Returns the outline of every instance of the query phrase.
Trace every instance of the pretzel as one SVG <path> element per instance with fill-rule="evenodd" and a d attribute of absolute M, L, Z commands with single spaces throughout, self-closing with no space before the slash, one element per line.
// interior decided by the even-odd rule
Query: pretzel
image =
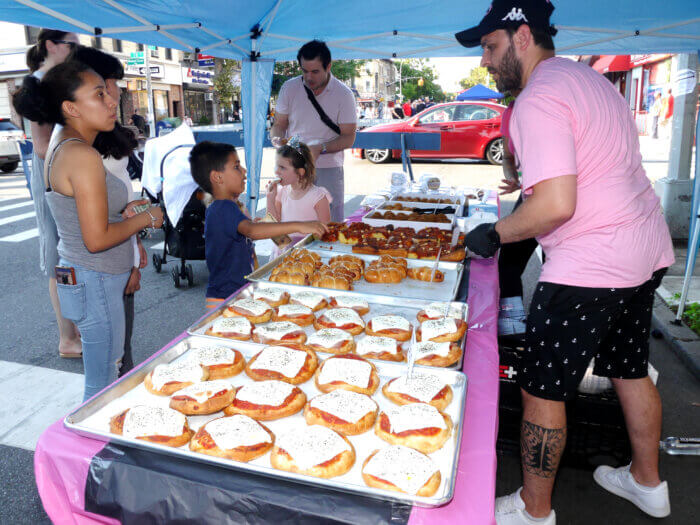
<path fill-rule="evenodd" d="M 433 276 L 431 281 L 431 276 L 433 272 L 432 268 L 428 267 L 414 267 L 408 269 L 407 273 L 407 277 L 412 279 L 431 282 L 444 282 L 444 273 L 436 269 Z"/>

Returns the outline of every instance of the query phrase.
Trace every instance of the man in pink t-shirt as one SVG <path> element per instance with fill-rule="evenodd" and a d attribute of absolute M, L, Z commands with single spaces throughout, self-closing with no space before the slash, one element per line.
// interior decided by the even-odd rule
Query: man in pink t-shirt
<path fill-rule="evenodd" d="M 313 40 L 301 47 L 297 56 L 303 74 L 284 83 L 280 91 L 275 110 L 275 120 L 270 133 L 273 144 L 277 147 L 283 143 L 283 139 L 296 136 L 309 147 L 314 157 L 316 172 L 316 184 L 327 189 L 332 196 L 331 221 L 343 222 L 344 190 L 344 151 L 354 144 L 357 118 L 355 96 L 349 88 L 331 74 L 331 53 L 324 42 Z M 313 97 L 318 106 L 314 105 L 310 97 Z"/>
<path fill-rule="evenodd" d="M 636 126 L 625 102 L 609 81 L 586 65 L 554 56 L 553 38 L 557 31 L 548 21 L 554 8 L 548 0 L 495 0 L 480 25 L 455 35 L 464 46 L 483 48 L 482 65 L 488 68 L 501 92 L 522 88 L 510 122 L 511 139 L 522 171 L 523 203 L 515 212 L 496 223 L 479 226 L 466 236 L 466 246 L 479 255 L 490 257 L 504 244 L 536 236 L 547 257 L 528 314 L 525 347 L 518 372 L 523 400 L 521 451 L 524 483 L 521 489 L 496 501 L 497 524 L 555 524 L 556 517 L 550 503 L 554 480 L 566 440 L 565 400 L 573 398 L 592 357 L 595 361 L 594 374 L 611 378 L 623 408 L 633 452 L 631 465 L 616 469 L 602 465 L 594 472 L 594 479 L 607 490 L 625 498 L 653 517 L 670 515 L 667 483 L 659 480 L 658 455 L 661 421 L 661 404 L 657 390 L 647 374 L 651 313 L 655 290 L 674 259 L 670 235 L 657 198 L 642 168 Z"/>

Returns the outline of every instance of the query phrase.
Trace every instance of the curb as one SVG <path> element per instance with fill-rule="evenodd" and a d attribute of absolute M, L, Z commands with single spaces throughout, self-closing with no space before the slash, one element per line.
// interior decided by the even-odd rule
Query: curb
<path fill-rule="evenodd" d="M 659 331 L 663 337 L 668 341 L 672 350 L 687 367 L 692 374 L 700 381 L 700 337 L 685 325 L 675 325 L 670 322 L 675 320 L 675 315 L 672 311 L 661 298 L 657 296 L 654 303 L 652 318 L 652 328 Z"/>

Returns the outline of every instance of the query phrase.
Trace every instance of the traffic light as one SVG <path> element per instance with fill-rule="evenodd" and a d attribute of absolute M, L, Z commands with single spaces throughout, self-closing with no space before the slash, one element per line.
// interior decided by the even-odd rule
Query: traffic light
<path fill-rule="evenodd" d="M 423 87 L 425 82 L 424 83 L 424 79 L 422 77 L 418 79 L 417 83 L 419 87 Z"/>

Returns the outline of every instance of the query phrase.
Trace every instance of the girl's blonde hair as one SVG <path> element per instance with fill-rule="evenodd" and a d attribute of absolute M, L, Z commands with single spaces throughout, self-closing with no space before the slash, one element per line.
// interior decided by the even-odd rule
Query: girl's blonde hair
<path fill-rule="evenodd" d="M 316 181 L 314 160 L 310 150 L 306 144 L 299 142 L 292 145 L 283 145 L 277 149 L 277 154 L 284 158 L 289 159 L 292 165 L 296 170 L 304 168 L 304 174 L 300 176 L 300 181 L 302 188 L 307 188 Z"/>

